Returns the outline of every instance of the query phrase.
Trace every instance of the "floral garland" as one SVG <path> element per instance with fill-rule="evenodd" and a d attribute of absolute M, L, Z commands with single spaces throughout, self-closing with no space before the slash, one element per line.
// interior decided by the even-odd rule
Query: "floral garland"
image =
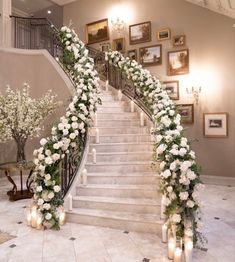
<path fill-rule="evenodd" d="M 153 133 L 155 137 L 155 145 L 154 149 L 155 161 L 160 161 L 160 189 L 165 198 L 165 214 L 170 225 L 176 225 L 176 235 L 180 237 L 184 236 L 186 230 L 188 235 L 193 236 L 194 243 L 203 242 L 204 238 L 200 232 L 200 223 L 201 219 L 198 192 L 202 185 L 199 174 L 200 169 L 195 160 L 195 153 L 190 148 L 189 142 L 183 135 L 183 128 L 180 123 L 182 117 L 177 113 L 175 104 L 170 99 L 166 92 L 162 89 L 160 81 L 156 77 L 152 76 L 148 70 L 142 68 L 135 60 L 130 60 L 127 56 L 126 58 L 120 53 L 116 51 L 110 51 L 106 53 L 106 60 L 112 65 L 122 70 L 128 78 L 132 81 L 138 92 L 143 95 L 145 103 L 152 112 L 152 119 L 154 124 Z M 185 225 L 188 218 L 193 226 L 188 230 Z"/>
<path fill-rule="evenodd" d="M 71 78 L 75 87 L 73 99 L 66 110 L 66 115 L 60 118 L 60 122 L 53 127 L 51 133 L 50 137 L 44 138 L 40 140 L 41 147 L 34 151 L 35 174 L 35 185 L 34 204 L 42 218 L 42 222 L 45 227 L 59 229 L 59 210 L 63 202 L 59 171 L 60 165 L 65 155 L 76 148 L 80 148 L 81 142 L 80 138 L 85 136 L 86 130 L 92 120 L 92 116 L 96 109 L 96 104 L 101 101 L 98 97 L 98 75 L 94 68 L 94 63 L 93 59 L 88 57 L 88 51 L 83 43 L 78 38 L 75 32 L 64 25 L 59 32 L 58 35 L 63 47 L 63 55 L 60 59 L 60 62 Z"/>

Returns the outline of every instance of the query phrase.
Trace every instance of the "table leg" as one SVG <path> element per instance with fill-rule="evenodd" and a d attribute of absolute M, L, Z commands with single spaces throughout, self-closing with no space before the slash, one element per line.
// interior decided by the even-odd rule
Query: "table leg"
<path fill-rule="evenodd" d="M 21 193 L 23 196 L 23 182 L 22 173 L 22 169 L 20 169 L 20 177 L 21 189 Z"/>
<path fill-rule="evenodd" d="M 30 191 L 30 187 L 33 182 L 33 181 L 32 179 L 29 183 L 29 181 L 33 173 L 33 170 L 31 170 L 26 181 L 26 186 L 29 193 Z"/>
<path fill-rule="evenodd" d="M 15 183 L 11 177 L 10 175 L 10 171 L 9 170 L 5 170 L 5 174 L 9 182 L 13 184 L 13 186 L 12 191 L 14 195 L 16 195 L 17 187 Z"/>

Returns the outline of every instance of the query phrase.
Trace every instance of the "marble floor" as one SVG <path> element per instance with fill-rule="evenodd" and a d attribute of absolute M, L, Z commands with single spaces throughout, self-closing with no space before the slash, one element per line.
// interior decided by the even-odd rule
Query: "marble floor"
<path fill-rule="evenodd" d="M 45 230 L 47 231 L 38 231 L 26 226 L 25 221 L 25 208 L 28 204 L 30 200 L 23 200 L 15 202 L 9 202 L 6 193 L 9 188 L 9 182 L 4 178 L 0 178 L 0 231 L 5 231 L 17 237 L 0 245 L 0 262 L 26 262 L 30 261 L 39 262 L 137 262 L 145 261 L 156 262 L 165 262 L 169 261 L 166 256 L 166 245 L 161 243 L 161 239 L 157 235 L 132 232 L 126 232 L 119 230 L 68 223 L 59 231 Z M 235 187 L 207 185 L 202 195 L 204 203 L 203 211 L 204 223 L 204 227 L 203 231 L 209 242 L 204 251 L 196 249 L 194 252 L 194 262 L 235 262 Z"/>

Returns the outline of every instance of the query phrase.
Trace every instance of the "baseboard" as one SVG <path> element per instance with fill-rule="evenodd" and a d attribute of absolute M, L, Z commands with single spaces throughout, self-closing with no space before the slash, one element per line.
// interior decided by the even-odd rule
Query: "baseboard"
<path fill-rule="evenodd" d="M 230 186 L 235 187 L 235 177 L 230 177 L 214 176 L 210 176 L 202 175 L 201 177 L 202 181 L 206 184 L 217 185 L 226 186 Z"/>

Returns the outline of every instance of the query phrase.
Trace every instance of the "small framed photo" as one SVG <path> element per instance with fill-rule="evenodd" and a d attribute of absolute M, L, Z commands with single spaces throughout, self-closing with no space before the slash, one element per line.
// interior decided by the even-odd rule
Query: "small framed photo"
<path fill-rule="evenodd" d="M 132 60 L 138 61 L 137 60 L 137 50 L 135 49 L 131 50 L 128 50 L 127 52 L 127 56 Z"/>
<path fill-rule="evenodd" d="M 157 33 L 157 37 L 159 41 L 166 40 L 170 39 L 170 28 L 166 28 L 159 30 Z"/>
<path fill-rule="evenodd" d="M 167 93 L 172 100 L 179 100 L 179 81 L 163 81 L 163 85 L 164 91 L 165 89 Z"/>
<path fill-rule="evenodd" d="M 204 136 L 207 137 L 221 137 L 221 138 L 229 136 L 228 135 L 228 113 L 205 113 L 203 114 L 203 118 Z"/>
<path fill-rule="evenodd" d="M 173 46 L 177 47 L 180 46 L 184 46 L 186 42 L 186 36 L 184 35 L 176 35 L 178 36 L 173 36 Z"/>
<path fill-rule="evenodd" d="M 143 47 L 139 49 L 140 51 L 139 50 L 140 59 L 140 63 L 144 66 L 150 66 L 161 65 L 162 63 L 162 45 L 152 45 L 154 46 Z"/>
<path fill-rule="evenodd" d="M 186 74 L 190 73 L 189 72 L 189 50 L 187 49 L 182 49 L 184 50 L 170 51 L 168 53 L 167 70 L 167 74 L 170 76 Z"/>
<path fill-rule="evenodd" d="M 151 41 L 151 22 L 149 21 L 145 22 L 131 25 L 129 27 L 129 37 L 130 45 L 138 44 L 140 43 L 147 42 Z"/>
<path fill-rule="evenodd" d="M 105 43 L 100 44 L 100 49 L 102 52 L 106 52 L 110 50 L 108 49 L 111 49 L 111 46 L 109 42 Z"/>
<path fill-rule="evenodd" d="M 192 104 L 178 104 L 177 107 L 177 109 L 179 113 L 181 116 L 181 123 L 184 124 L 193 124 L 194 122 L 194 105 Z"/>
<path fill-rule="evenodd" d="M 109 40 L 109 34 L 108 19 L 104 19 L 90 23 L 86 25 L 87 37 L 87 43 L 90 44 L 91 44 L 104 41 Z"/>
<path fill-rule="evenodd" d="M 124 52 L 125 50 L 125 39 L 123 38 L 117 38 L 119 39 L 114 39 L 113 42 L 113 50 L 115 51 Z"/>

